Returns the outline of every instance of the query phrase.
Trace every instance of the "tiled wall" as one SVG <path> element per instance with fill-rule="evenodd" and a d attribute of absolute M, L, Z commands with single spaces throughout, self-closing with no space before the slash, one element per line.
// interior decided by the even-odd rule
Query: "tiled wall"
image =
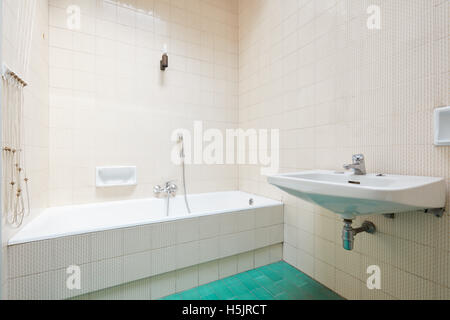
<path fill-rule="evenodd" d="M 169 180 L 180 182 L 181 168 L 171 164 L 171 151 L 174 145 L 170 140 L 172 131 L 177 128 L 193 129 L 193 120 L 204 120 L 204 126 L 222 129 L 236 127 L 238 122 L 238 26 L 237 1 L 205 0 L 131 0 L 121 1 L 111 0 L 83 1 L 51 0 L 49 9 L 50 31 L 50 206 L 85 203 L 122 199 L 151 197 L 153 186 Z M 238 185 L 238 166 L 208 166 L 198 165 L 187 168 L 189 193 L 236 190 Z M 95 166 L 137 165 L 138 169 L 138 187 L 95 189 Z M 77 5 L 81 10 L 80 29 L 69 29 L 67 9 L 69 5 Z M 169 68 L 161 73 L 159 66 L 165 43 L 169 52 Z"/>
<path fill-rule="evenodd" d="M 352 153 L 365 153 L 369 172 L 443 176 L 450 185 L 450 149 L 432 146 L 432 109 L 449 104 L 449 2 L 445 0 L 384 1 L 378 0 L 240 0 L 238 14 L 237 0 L 139 0 L 117 1 L 48 0 L 38 0 L 38 36 L 34 38 L 32 63 L 26 110 L 28 164 L 34 208 L 58 205 L 151 196 L 153 185 L 179 177 L 180 169 L 170 164 L 170 134 L 174 128 L 192 127 L 192 120 L 204 120 L 206 127 L 281 128 L 281 171 L 312 169 L 341 169 L 341 165 L 350 161 Z M 288 196 L 268 185 L 255 166 L 240 166 L 239 176 L 235 166 L 191 166 L 187 172 L 191 192 L 237 189 L 238 175 L 240 189 L 286 201 L 284 259 L 347 298 L 450 298 L 450 216 L 439 219 L 420 213 L 399 214 L 395 220 L 371 216 L 380 231 L 375 235 L 358 234 L 353 252 L 343 252 L 340 239 L 341 221 L 333 214 Z M 94 167 L 105 165 L 138 165 L 140 186 L 134 188 L 99 190 L 94 187 Z M 3 58 L 14 67 L 14 24 L 15 0 L 3 0 Z M 367 266 L 373 264 L 382 267 L 382 291 L 368 291 L 365 285 Z M 66 9 L 71 3 L 81 7 L 81 30 L 68 30 Z M 381 30 L 367 30 L 367 8 L 373 4 L 381 7 Z M 168 45 L 171 66 L 164 74 L 158 70 L 163 43 Z M 47 40 L 50 44 L 50 111 L 47 99 Z M 50 21 L 49 37 L 45 32 Z M 2 247 L 8 237 L 3 234 Z"/>
<path fill-rule="evenodd" d="M 202 269 L 195 272 L 200 279 L 214 281 L 208 277 L 214 270 L 205 265 L 206 269 L 197 265 L 220 260 L 218 274 L 221 278 L 237 273 L 238 259 L 230 257 L 283 243 L 283 205 L 279 206 L 240 211 L 169 222 L 152 224 L 136 227 L 40 241 L 16 245 L 8 247 L 9 269 L 9 299 L 63 299 L 89 293 L 168 273 L 182 277 L 181 282 L 189 284 L 183 269 L 193 270 Z M 243 256 L 239 270 L 272 262 L 274 256 L 281 258 L 281 246 L 262 252 L 257 251 L 249 256 Z M 66 286 L 68 275 L 66 271 L 69 266 L 80 266 L 81 290 L 68 290 Z M 178 291 L 189 288 L 179 285 Z M 159 290 L 171 290 L 170 286 Z M 152 298 L 157 298 L 157 294 L 153 293 Z M 189 279 L 195 281 L 195 277 Z"/>
<path fill-rule="evenodd" d="M 392 174 L 423 175 L 444 177 L 450 186 L 450 147 L 433 147 L 432 114 L 435 107 L 450 105 L 449 60 L 449 0 L 382 1 L 378 0 L 241 0 L 239 9 L 240 31 L 240 67 L 239 102 L 240 126 L 247 128 L 281 128 L 281 163 L 283 172 L 310 169 L 342 170 L 342 164 L 350 162 L 352 154 L 362 153 L 366 155 L 368 171 Z M 361 234 L 357 236 L 354 252 L 346 252 L 341 247 L 340 235 L 342 223 L 334 214 L 288 196 L 268 185 L 256 167 L 242 166 L 239 173 L 241 190 L 251 192 L 286 201 L 284 259 L 345 297 L 352 299 L 401 298 L 450 299 L 450 215 L 440 219 L 423 213 L 398 214 L 394 220 L 377 217 L 367 217 L 377 225 L 378 231 L 375 235 Z M 366 286 L 366 268 L 370 265 L 380 265 L 382 272 L 382 290 L 369 291 Z M 366 23 L 368 18 L 367 9 L 371 4 L 381 7 L 381 30 L 369 30 Z"/>
<path fill-rule="evenodd" d="M 48 117 L 49 113 L 48 92 L 48 5 L 47 0 L 39 0 L 37 3 L 29 70 L 27 77 L 29 84 L 25 91 L 24 124 L 24 139 L 26 156 L 25 160 L 28 175 L 30 179 L 29 183 L 32 212 L 32 216 L 39 214 L 40 210 L 48 206 L 49 189 L 48 182 L 49 175 L 48 158 L 49 153 L 48 140 Z M 3 0 L 2 33 L 2 50 L 3 60 L 13 69 L 17 69 L 17 32 L 16 23 L 17 11 L 19 0 Z M 2 247 L 4 248 L 8 240 L 17 230 L 4 224 L 4 219 L 2 219 Z M 6 274 L 2 274 L 2 284 L 6 283 Z M 3 250 L 4 257 L 6 260 L 6 250 Z M 29 216 L 24 222 L 25 224 L 30 220 Z M 1 272 L 6 272 L 6 266 Z M 6 265 L 5 260 L 2 261 Z"/>

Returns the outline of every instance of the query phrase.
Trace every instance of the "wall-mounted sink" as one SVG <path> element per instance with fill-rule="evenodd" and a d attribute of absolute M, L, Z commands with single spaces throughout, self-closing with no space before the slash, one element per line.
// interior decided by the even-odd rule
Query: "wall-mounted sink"
<path fill-rule="evenodd" d="M 340 215 L 345 219 L 352 220 L 358 215 L 379 214 L 388 214 L 419 210 L 435 210 L 442 213 L 446 200 L 446 186 L 443 178 L 391 175 L 377 175 L 373 174 L 361 175 L 356 175 L 352 173 L 339 173 L 331 171 L 323 171 L 319 170 L 294 173 L 282 174 L 268 177 L 268 182 L 290 194 L 323 207 Z"/>

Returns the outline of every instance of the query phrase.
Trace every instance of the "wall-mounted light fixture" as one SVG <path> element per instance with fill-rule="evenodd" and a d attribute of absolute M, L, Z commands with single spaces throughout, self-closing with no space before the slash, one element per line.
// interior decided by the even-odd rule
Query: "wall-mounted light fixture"
<path fill-rule="evenodd" d="M 160 67 L 161 71 L 165 71 L 168 67 L 168 64 L 169 60 L 167 50 L 167 45 L 164 45 L 162 59 L 160 62 Z"/>

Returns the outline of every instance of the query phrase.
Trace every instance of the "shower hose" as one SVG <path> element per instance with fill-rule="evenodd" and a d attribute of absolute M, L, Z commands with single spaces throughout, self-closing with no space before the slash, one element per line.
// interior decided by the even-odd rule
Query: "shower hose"
<path fill-rule="evenodd" d="M 189 214 L 191 214 L 191 210 L 188 202 L 187 195 L 185 171 L 185 162 L 183 157 L 182 162 L 182 178 L 184 193 L 184 198 L 186 207 Z"/>

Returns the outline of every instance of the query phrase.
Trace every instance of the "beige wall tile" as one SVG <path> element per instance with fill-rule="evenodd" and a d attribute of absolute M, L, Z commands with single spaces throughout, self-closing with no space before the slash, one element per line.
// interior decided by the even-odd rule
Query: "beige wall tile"
<path fill-rule="evenodd" d="M 355 153 L 365 153 L 369 171 L 392 174 L 441 176 L 448 180 L 450 176 L 450 149 L 433 147 L 432 109 L 450 104 L 448 72 L 449 1 L 410 1 L 406 9 L 393 0 L 382 4 L 382 30 L 367 30 L 367 4 L 360 1 L 283 1 L 241 0 L 239 5 L 239 125 L 243 128 L 280 128 L 280 172 L 288 172 L 315 169 L 342 170 L 342 164 L 347 163 Z M 447 260 L 449 249 L 449 216 L 440 219 L 421 213 L 398 214 L 394 220 L 377 217 L 365 217 L 354 222 L 357 226 L 366 219 L 375 223 L 378 231 L 375 235 L 361 234 L 357 236 L 354 251 L 350 253 L 341 249 L 342 222 L 332 213 L 291 197 L 269 186 L 254 166 L 240 166 L 239 186 L 243 190 L 281 200 L 286 204 L 284 259 L 349 299 L 399 299 L 446 297 L 448 290 Z M 382 271 L 382 290 L 368 290 L 365 286 L 368 265 L 379 265 Z"/>
<path fill-rule="evenodd" d="M 81 30 L 68 29 L 66 8 L 70 4 L 63 0 L 52 0 L 49 4 L 50 44 L 50 100 L 55 102 L 50 111 L 50 206 L 76 204 L 126 199 L 151 197 L 153 186 L 169 180 L 180 180 L 180 168 L 171 163 L 170 154 L 173 144 L 170 140 L 172 131 L 178 128 L 192 129 L 193 120 L 202 120 L 208 127 L 232 128 L 238 125 L 238 53 L 237 49 L 238 17 L 237 2 L 200 2 L 195 6 L 180 7 L 178 2 L 156 1 L 138 1 L 126 6 L 118 2 L 96 1 L 96 5 L 81 5 Z M 238 189 L 237 166 L 206 166 L 188 168 L 189 190 L 192 193 Z M 139 187 L 117 190 L 99 190 L 94 187 L 94 167 L 106 165 L 137 165 Z M 164 43 L 168 48 L 171 66 L 163 73 L 158 69 Z M 59 99 L 61 89 L 66 89 L 65 100 Z M 66 162 L 63 155 L 69 155 Z M 217 177 L 212 184 L 211 177 Z M 88 106 L 86 96 L 90 96 Z"/>

